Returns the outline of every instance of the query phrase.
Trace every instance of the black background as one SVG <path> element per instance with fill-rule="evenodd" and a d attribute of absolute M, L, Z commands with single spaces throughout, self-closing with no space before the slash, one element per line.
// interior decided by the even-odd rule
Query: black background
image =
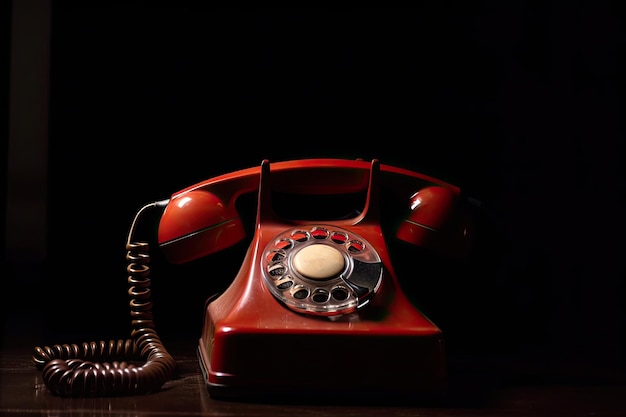
<path fill-rule="evenodd" d="M 508 354 L 614 362 L 623 360 L 624 308 L 623 234 L 622 105 L 625 75 L 621 10 L 608 2 L 473 2 L 412 8 L 212 8 L 179 4 L 171 7 L 79 6 L 72 2 L 54 1 L 52 12 L 50 99 L 48 253 L 44 277 L 35 284 L 30 300 L 42 321 L 41 344 L 80 342 L 82 338 L 124 338 L 129 325 L 124 243 L 132 218 L 143 204 L 215 175 L 259 164 L 262 159 L 279 160 L 310 157 L 378 158 L 381 162 L 408 168 L 457 184 L 483 204 L 477 213 L 478 241 L 471 261 L 463 267 L 440 264 L 445 274 L 429 284 L 428 305 L 450 339 L 452 352 Z M 239 261 L 234 250 L 177 270 L 156 260 L 153 279 L 157 324 L 164 336 L 199 335 L 204 299 L 223 285 Z"/>

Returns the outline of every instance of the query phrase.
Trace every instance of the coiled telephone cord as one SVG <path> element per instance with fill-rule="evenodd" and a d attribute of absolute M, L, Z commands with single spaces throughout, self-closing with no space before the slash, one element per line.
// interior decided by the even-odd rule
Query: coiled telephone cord
<path fill-rule="evenodd" d="M 161 207 L 167 204 L 167 200 L 151 203 L 141 208 L 133 221 L 126 246 L 126 254 L 130 302 L 130 311 L 132 327 L 131 338 L 78 344 L 60 344 L 34 348 L 33 361 L 36 367 L 42 371 L 43 381 L 52 394 L 69 397 L 119 396 L 123 395 L 144 394 L 160 390 L 163 384 L 171 379 L 177 363 L 163 345 L 155 329 L 153 319 L 150 284 L 149 245 L 145 242 L 132 242 L 132 235 L 138 219 L 145 210 L 152 207 Z M 137 365 L 143 361 L 144 365 Z"/>

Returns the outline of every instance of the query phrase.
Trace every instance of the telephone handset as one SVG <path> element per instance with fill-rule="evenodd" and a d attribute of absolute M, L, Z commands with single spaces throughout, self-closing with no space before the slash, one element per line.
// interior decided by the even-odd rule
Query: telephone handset
<path fill-rule="evenodd" d="M 262 161 L 261 165 L 214 177 L 179 191 L 166 200 L 145 205 L 137 214 L 128 237 L 129 278 L 133 331 L 129 340 L 35 348 L 34 361 L 43 370 L 44 382 L 57 395 L 117 395 L 156 392 L 173 376 L 175 362 L 158 337 L 151 315 L 148 245 L 131 240 L 136 221 L 147 208 L 164 208 L 158 227 L 158 245 L 168 263 L 181 264 L 208 256 L 241 242 L 252 229 L 252 237 L 238 274 L 222 293 L 207 300 L 197 352 L 209 395 L 216 398 L 290 398 L 313 395 L 340 398 L 372 394 L 405 397 L 438 395 L 445 391 L 447 375 L 443 332 L 403 293 L 401 281 L 396 275 L 386 235 L 390 227 L 399 241 L 452 256 L 462 256 L 467 252 L 470 223 L 462 207 L 459 188 L 429 176 L 374 161 L 321 158 L 276 162 Z M 256 219 L 242 219 L 237 206 L 241 196 L 256 194 Z M 403 279 L 434 279 L 416 276 Z"/>

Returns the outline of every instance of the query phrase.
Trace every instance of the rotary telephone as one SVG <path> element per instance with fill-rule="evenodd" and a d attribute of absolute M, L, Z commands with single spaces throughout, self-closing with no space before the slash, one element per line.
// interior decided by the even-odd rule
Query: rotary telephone
<path fill-rule="evenodd" d="M 128 276 L 132 331 L 129 339 L 37 347 L 32 357 L 51 393 L 62 396 L 104 396 L 152 393 L 173 377 L 176 364 L 155 330 L 152 313 L 148 243 L 134 241 L 134 231 L 144 211 L 155 208 L 162 210 L 158 228 L 158 247 L 170 264 L 184 264 L 228 248 L 253 235 L 238 273 L 224 291 L 208 299 L 196 352 L 210 397 L 227 399 L 307 396 L 342 398 L 357 396 L 430 397 L 445 392 L 447 379 L 444 335 L 440 329 L 403 292 L 403 280 L 429 280 L 437 277 L 420 276 L 419 264 L 414 266 L 414 276 L 396 276 L 389 243 L 392 239 L 420 250 L 462 258 L 467 252 L 471 223 L 463 206 L 459 188 L 429 176 L 374 161 L 320 158 L 274 162 L 263 160 L 261 165 L 214 177 L 176 192 L 168 199 L 147 204 L 139 210 L 132 223 L 127 242 Z M 243 195 L 255 195 L 255 220 L 240 217 L 238 203 Z"/>

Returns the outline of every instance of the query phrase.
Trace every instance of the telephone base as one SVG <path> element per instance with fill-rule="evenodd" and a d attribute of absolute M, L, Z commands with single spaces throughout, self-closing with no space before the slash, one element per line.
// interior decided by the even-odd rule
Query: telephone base
<path fill-rule="evenodd" d="M 445 360 L 443 354 L 441 335 L 417 336 L 328 335 L 316 334 L 311 335 L 247 334 L 235 336 L 229 345 L 231 356 L 224 351 L 212 352 L 214 366 L 212 368 L 208 350 L 216 348 L 213 341 L 199 339 L 198 357 L 209 395 L 215 399 L 245 401 L 282 402 L 297 402 L 311 400 L 336 402 L 353 401 L 373 403 L 384 402 L 428 403 L 441 401 L 445 396 L 447 385 Z M 230 369 L 235 361 L 241 372 L 221 372 L 214 368 Z"/>
<path fill-rule="evenodd" d="M 296 387 L 289 385 L 284 385 L 253 387 L 236 387 L 206 382 L 206 388 L 209 395 L 213 400 L 239 402 L 249 402 L 271 404 L 307 404 L 311 403 L 328 405 L 332 404 L 349 405 L 392 405 L 396 406 L 403 405 L 438 406 L 445 404 L 446 392 L 442 390 L 411 392 L 398 391 L 386 386 L 370 387 L 366 389 L 361 389 L 349 386 L 332 391 L 311 387 Z"/>

